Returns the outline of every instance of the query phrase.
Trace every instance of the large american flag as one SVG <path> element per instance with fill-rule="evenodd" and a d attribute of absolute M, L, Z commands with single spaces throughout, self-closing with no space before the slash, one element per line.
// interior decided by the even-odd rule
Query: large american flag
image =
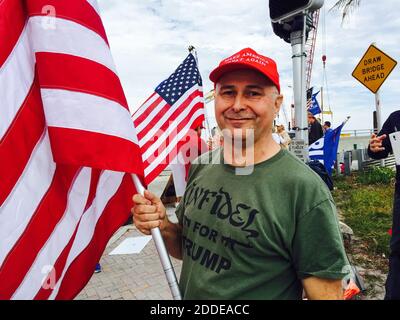
<path fill-rule="evenodd" d="M 189 131 L 194 129 L 202 124 L 204 120 L 204 107 L 202 85 L 202 81 L 195 58 L 191 52 L 187 57 L 171 75 L 157 86 L 154 92 L 140 108 L 136 111 L 132 117 L 137 130 L 137 134 L 141 151 L 144 169 L 144 180 L 146 184 L 151 183 L 168 165 L 171 161 L 175 159 L 180 147 L 186 142 Z"/>
<path fill-rule="evenodd" d="M 0 5 L 0 248 L 0 299 L 70 299 L 76 296 L 88 281 L 110 237 L 128 218 L 134 186 L 129 172 L 141 174 L 142 168 L 137 139 L 124 94 L 113 62 L 104 28 L 95 1 L 77 0 L 1 0 Z"/>

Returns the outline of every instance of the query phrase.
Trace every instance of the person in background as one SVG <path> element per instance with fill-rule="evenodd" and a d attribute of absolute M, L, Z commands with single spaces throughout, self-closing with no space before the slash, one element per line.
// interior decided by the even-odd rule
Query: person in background
<path fill-rule="evenodd" d="M 311 112 L 308 112 L 308 121 L 309 141 L 309 145 L 313 144 L 315 142 L 320 139 L 323 135 L 324 134 L 323 129 L 320 123 Z"/>
<path fill-rule="evenodd" d="M 102 271 L 100 263 L 97 263 L 95 267 L 94 273 L 100 273 Z"/>
<path fill-rule="evenodd" d="M 281 137 L 277 131 L 277 127 L 275 126 L 273 126 L 272 129 L 272 137 L 275 142 L 281 146 L 283 145 L 284 141 L 282 137 Z"/>
<path fill-rule="evenodd" d="M 393 209 L 392 234 L 390 242 L 390 246 L 391 252 L 389 258 L 389 271 L 386 283 L 386 289 L 385 300 L 400 300 L 400 166 L 396 164 L 396 178 Z M 374 159 L 385 159 L 393 150 L 389 136 L 389 134 L 396 132 L 400 129 L 400 111 L 396 111 L 389 116 L 378 135 L 372 133 L 368 148 L 368 155 Z"/>
<path fill-rule="evenodd" d="M 325 121 L 323 126 L 323 130 L 324 134 L 328 133 L 328 132 L 332 131 L 331 126 L 331 122 L 329 121 Z"/>
<path fill-rule="evenodd" d="M 289 135 L 286 131 L 284 125 L 282 125 L 282 124 L 277 126 L 277 132 L 280 136 L 282 139 L 282 144 L 281 142 L 282 147 L 286 148 L 286 150 L 291 142 L 291 139 Z"/>
<path fill-rule="evenodd" d="M 223 136 L 221 131 L 218 127 L 214 127 L 212 130 L 212 137 L 209 138 L 207 143 L 208 145 L 209 150 L 214 150 L 217 148 L 221 147 L 223 144 Z"/>

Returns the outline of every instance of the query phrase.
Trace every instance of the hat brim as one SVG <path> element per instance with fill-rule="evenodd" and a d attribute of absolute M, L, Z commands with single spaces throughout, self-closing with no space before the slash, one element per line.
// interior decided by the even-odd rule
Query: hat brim
<path fill-rule="evenodd" d="M 259 72 L 270 80 L 278 89 L 280 92 L 280 87 L 269 75 L 265 73 L 265 71 L 260 68 L 258 68 L 255 66 L 244 63 L 240 63 L 239 62 L 235 63 L 231 63 L 221 66 L 219 66 L 212 71 L 209 76 L 209 79 L 216 84 L 219 79 L 226 73 L 242 69 L 249 69 L 254 70 Z"/>

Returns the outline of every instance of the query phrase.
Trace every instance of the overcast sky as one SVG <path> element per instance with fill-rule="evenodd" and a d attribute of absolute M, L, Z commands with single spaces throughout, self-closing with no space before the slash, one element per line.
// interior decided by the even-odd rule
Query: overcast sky
<path fill-rule="evenodd" d="M 132 112 L 138 108 L 153 91 L 158 84 L 169 76 L 188 54 L 187 48 L 190 44 L 196 47 L 199 61 L 199 68 L 203 78 L 203 89 L 205 94 L 214 87 L 207 77 L 211 70 L 224 58 L 247 46 L 276 60 L 281 78 L 281 86 L 285 99 L 284 105 L 290 118 L 289 106 L 293 101 L 291 47 L 273 33 L 269 17 L 268 0 L 190 0 L 98 0 L 103 20 L 119 75 Z M 333 126 L 339 125 L 348 115 L 352 117 L 344 129 L 368 129 L 373 127 L 372 113 L 375 109 L 375 98 L 373 94 L 350 75 L 371 43 L 376 42 L 377 47 L 399 62 L 400 58 L 400 16 L 398 12 L 399 0 L 370 1 L 362 0 L 360 8 L 353 12 L 349 20 L 342 25 L 340 12 L 329 10 L 336 0 L 325 0 L 325 14 L 321 10 L 321 15 L 312 78 L 312 86 L 321 87 L 323 83 L 322 53 L 325 46 L 327 57 L 326 73 L 328 81 L 328 89 L 324 89 L 325 106 L 328 101 L 333 113 Z M 400 108 L 399 98 L 400 78 L 400 66 L 398 65 L 380 89 L 383 119 L 387 118 L 390 113 Z M 213 119 L 213 102 L 207 106 L 209 119 Z M 325 37 L 323 31 L 324 19 L 326 28 Z"/>

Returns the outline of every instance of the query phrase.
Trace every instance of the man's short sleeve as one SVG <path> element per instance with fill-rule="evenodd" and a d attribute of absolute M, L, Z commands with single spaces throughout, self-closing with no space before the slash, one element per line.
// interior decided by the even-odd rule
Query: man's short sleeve
<path fill-rule="evenodd" d="M 334 203 L 329 199 L 323 201 L 299 218 L 296 228 L 296 231 L 293 242 L 293 258 L 296 270 L 300 279 L 303 279 L 309 276 L 315 276 L 320 278 L 335 279 L 341 279 L 348 274 L 349 267 L 349 263 L 345 253 L 342 237 L 336 215 L 336 209 Z"/>

